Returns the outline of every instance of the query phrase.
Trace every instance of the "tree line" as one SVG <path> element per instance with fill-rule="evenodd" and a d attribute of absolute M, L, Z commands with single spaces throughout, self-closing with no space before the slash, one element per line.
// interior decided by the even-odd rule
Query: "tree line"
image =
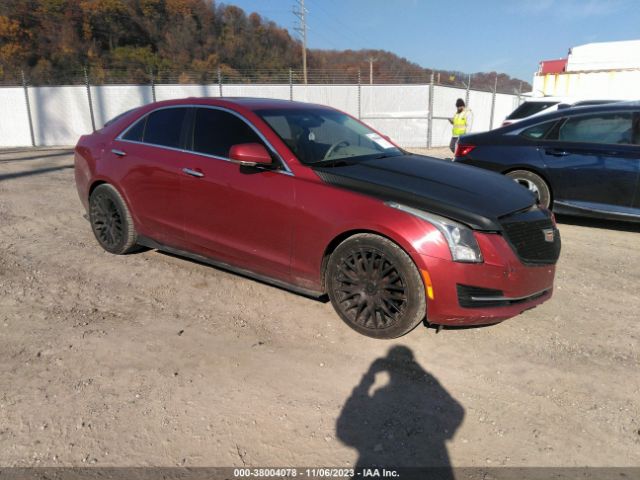
<path fill-rule="evenodd" d="M 211 80 L 218 72 L 228 79 L 241 79 L 265 80 L 286 75 L 290 68 L 300 71 L 302 51 L 300 41 L 292 37 L 288 31 L 256 13 L 247 14 L 237 6 L 216 3 L 212 0 L 1 0 L 0 5 L 0 79 L 25 71 L 31 82 L 54 84 L 64 82 L 88 66 L 93 81 L 113 79 L 134 82 L 147 82 L 150 73 L 170 81 L 183 83 Z M 374 57 L 373 72 L 376 83 L 425 82 L 433 72 L 442 84 L 460 84 L 467 79 L 465 74 L 427 69 L 389 52 L 368 50 L 354 51 L 310 50 L 307 55 L 311 81 L 326 82 L 356 78 L 359 70 L 366 84 L 369 77 L 369 59 Z M 513 92 L 519 88 L 521 82 L 506 75 L 492 72 L 473 74 L 472 88 L 493 89 L 494 78 L 498 76 L 500 90 Z"/>

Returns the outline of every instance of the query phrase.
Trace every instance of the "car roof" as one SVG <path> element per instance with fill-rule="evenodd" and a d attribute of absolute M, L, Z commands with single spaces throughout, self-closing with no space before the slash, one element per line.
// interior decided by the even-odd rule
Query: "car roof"
<path fill-rule="evenodd" d="M 522 97 L 523 103 L 551 103 L 553 102 L 572 105 L 577 103 L 586 102 L 610 102 L 608 103 L 617 102 L 621 102 L 625 100 L 618 98 L 603 98 L 581 97 L 575 97 L 545 96 L 543 97 Z"/>
<path fill-rule="evenodd" d="M 329 110 L 333 108 L 324 105 L 280 99 L 251 97 L 188 97 L 186 98 L 167 100 L 154 103 L 154 107 L 188 105 L 198 105 L 225 106 L 227 107 L 234 106 L 253 111 L 265 109 L 286 109 L 305 110 L 311 108 L 317 109 L 319 108 Z"/>
<path fill-rule="evenodd" d="M 523 103 L 528 102 L 538 103 L 539 102 L 560 102 L 567 101 L 568 97 L 543 96 L 545 97 L 529 97 L 521 96 Z"/>
<path fill-rule="evenodd" d="M 611 112 L 640 111 L 640 101 L 625 101 L 619 102 L 585 106 L 574 106 L 543 114 L 533 116 L 522 120 L 504 127 L 505 130 L 516 130 L 530 125 L 534 125 L 559 118 L 576 115 L 582 115 L 596 113 Z"/>

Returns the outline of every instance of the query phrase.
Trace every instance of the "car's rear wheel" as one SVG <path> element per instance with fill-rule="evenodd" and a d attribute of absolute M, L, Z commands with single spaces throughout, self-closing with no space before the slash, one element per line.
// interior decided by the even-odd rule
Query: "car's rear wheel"
<path fill-rule="evenodd" d="M 137 235 L 131 215 L 123 199 L 119 193 L 112 185 L 102 184 L 95 188 L 89 199 L 89 218 L 93 232 L 99 244 L 107 251 L 114 254 L 125 254 L 134 250 L 136 246 Z"/>
<path fill-rule="evenodd" d="M 540 205 L 546 208 L 550 208 L 551 202 L 551 192 L 549 187 L 545 180 L 537 174 L 527 170 L 515 170 L 506 174 L 506 175 L 521 185 L 529 190 L 537 196 Z"/>
<path fill-rule="evenodd" d="M 407 253 L 389 239 L 373 234 L 357 234 L 345 240 L 334 250 L 328 261 L 326 274 L 328 294 L 334 308 L 345 323 L 358 332 L 370 337 L 382 339 L 390 339 L 404 335 L 424 319 L 426 310 L 425 288 L 417 268 Z"/>

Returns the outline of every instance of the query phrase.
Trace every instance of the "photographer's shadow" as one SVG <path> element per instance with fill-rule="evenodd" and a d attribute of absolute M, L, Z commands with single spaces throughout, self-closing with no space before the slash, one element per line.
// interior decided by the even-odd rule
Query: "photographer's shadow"
<path fill-rule="evenodd" d="M 464 409 L 440 384 L 435 378 L 424 370 L 415 360 L 411 350 L 403 346 L 393 346 L 385 357 L 376 359 L 347 400 L 337 421 L 337 437 L 346 444 L 357 449 L 360 456 L 354 468 L 387 467 L 440 467 L 438 478 L 453 478 L 445 441 L 452 439 L 464 416 Z M 386 379 L 378 377 L 387 377 L 388 383 L 372 390 L 373 386 Z"/>

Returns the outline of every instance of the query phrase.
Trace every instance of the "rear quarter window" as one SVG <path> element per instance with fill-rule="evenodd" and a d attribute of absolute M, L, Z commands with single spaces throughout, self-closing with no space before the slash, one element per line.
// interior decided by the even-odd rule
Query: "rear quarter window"
<path fill-rule="evenodd" d="M 543 123 L 527 128 L 520 133 L 520 136 L 533 140 L 537 140 L 545 138 L 547 134 L 553 127 L 557 123 L 557 119 L 552 121 Z"/>
<path fill-rule="evenodd" d="M 122 137 L 124 140 L 135 141 L 139 142 L 142 141 L 144 133 L 147 117 L 145 117 L 138 121 L 131 127 L 128 129 Z"/>

